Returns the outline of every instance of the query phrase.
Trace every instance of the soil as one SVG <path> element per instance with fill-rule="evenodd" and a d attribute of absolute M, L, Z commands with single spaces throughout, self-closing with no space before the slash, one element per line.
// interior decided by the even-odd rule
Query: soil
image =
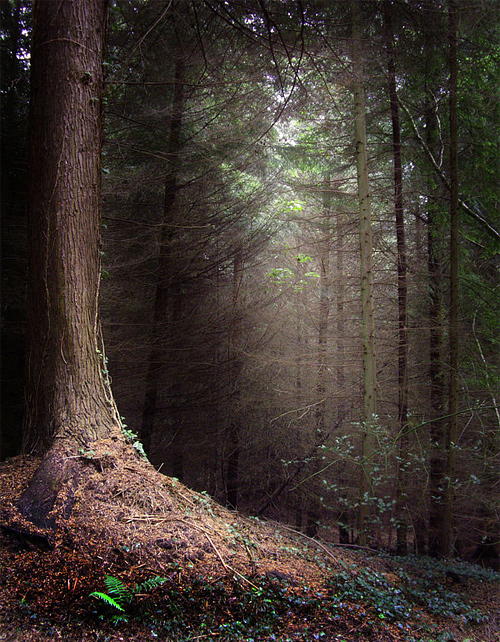
<path fill-rule="evenodd" d="M 401 567 L 369 550 L 339 547 L 313 540 L 278 523 L 252 519 L 224 508 L 205 495 L 159 473 L 128 444 L 117 437 L 97 442 L 91 450 L 74 456 L 75 476 L 69 488 L 72 508 L 68 516 L 68 494 L 60 492 L 51 514 L 53 528 L 40 530 L 24 519 L 17 509 L 19 498 L 40 464 L 40 459 L 16 456 L 0 466 L 0 641 L 15 642 L 165 641 L 198 640 L 360 641 L 445 640 L 491 642 L 500 640 L 500 590 L 498 582 L 451 575 L 442 579 L 485 616 L 481 624 L 467 623 L 464 618 L 435 615 L 417 604 L 406 621 L 388 616 L 355 593 L 339 598 L 334 579 L 347 574 L 358 587 L 365 568 L 379 575 L 395 596 L 399 591 Z M 106 576 L 116 578 L 129 592 L 130 601 L 123 612 L 105 602 Z M 405 569 L 409 576 L 423 572 L 410 564 Z M 113 622 L 120 615 L 127 621 Z"/>

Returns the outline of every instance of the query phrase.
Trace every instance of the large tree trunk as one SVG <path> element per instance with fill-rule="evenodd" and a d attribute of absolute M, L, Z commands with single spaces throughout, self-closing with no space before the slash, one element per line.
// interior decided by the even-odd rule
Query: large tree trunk
<path fill-rule="evenodd" d="M 29 268 L 26 388 L 26 404 L 24 434 L 24 452 L 45 455 L 45 460 L 20 502 L 20 509 L 34 522 L 47 525 L 48 516 L 61 484 L 71 473 L 70 461 L 62 455 L 88 448 L 94 440 L 110 435 L 119 422 L 105 374 L 105 361 L 98 320 L 98 297 L 100 269 L 102 92 L 103 88 L 102 66 L 106 29 L 107 3 L 103 0 L 72 1 L 68 0 L 40 0 L 35 3 L 31 65 L 31 102 L 29 152 L 30 174 L 29 209 L 30 259 Z"/>
<path fill-rule="evenodd" d="M 353 86 L 355 117 L 356 159 L 360 226 L 361 282 L 364 389 L 363 417 L 364 429 L 362 449 L 362 467 L 360 485 L 360 499 L 358 513 L 358 530 L 360 543 L 366 544 L 366 528 L 369 515 L 369 505 L 368 500 L 371 493 L 371 474 L 374 449 L 374 420 L 376 413 L 376 375 L 373 296 L 373 269 L 371 211 L 368 170 L 365 104 L 361 42 L 361 31 L 360 27 L 361 11 L 360 2 L 356 0 L 352 5 L 353 27 Z"/>

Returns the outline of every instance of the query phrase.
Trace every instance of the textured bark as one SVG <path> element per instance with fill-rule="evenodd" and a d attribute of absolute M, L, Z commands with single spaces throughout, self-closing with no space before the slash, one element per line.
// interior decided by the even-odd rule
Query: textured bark
<path fill-rule="evenodd" d="M 20 501 L 20 508 L 28 518 L 41 525 L 50 525 L 50 511 L 62 486 L 70 487 L 76 480 L 69 455 L 112 433 L 119 421 L 105 374 L 105 363 L 98 319 L 98 294 L 100 278 L 101 172 L 101 102 L 103 87 L 102 66 L 106 27 L 107 3 L 103 0 L 76 2 L 65 0 L 40 0 L 35 3 L 31 61 L 32 67 L 29 154 L 30 171 L 29 210 L 30 258 L 29 270 L 25 430 L 24 451 L 46 455 L 40 467 Z M 64 507 L 71 511 L 71 492 Z"/>
<path fill-rule="evenodd" d="M 323 214 L 321 222 L 322 227 L 320 245 L 320 278 L 319 289 L 320 287 L 318 330 L 318 361 L 317 384 L 316 429 L 319 436 L 325 429 L 327 378 L 326 360 L 328 345 L 328 333 L 330 309 L 330 259 L 331 237 L 331 178 L 327 176 L 323 190 Z"/>
<path fill-rule="evenodd" d="M 356 162 L 359 206 L 360 230 L 362 327 L 363 346 L 364 395 L 363 414 L 364 429 L 362 449 L 362 467 L 360 485 L 360 501 L 358 513 L 358 527 L 360 544 L 366 544 L 366 525 L 369 515 L 369 507 L 367 499 L 371 492 L 371 473 L 374 448 L 374 418 L 376 414 L 376 372 L 374 326 L 372 238 L 370 193 L 368 169 L 365 104 L 361 42 L 361 31 L 360 27 L 361 11 L 360 2 L 356 0 L 352 5 L 353 27 L 353 86 L 355 118 Z"/>
<path fill-rule="evenodd" d="M 107 432 L 115 419 L 109 391 L 103 375 L 104 365 L 98 318 L 98 294 L 100 278 L 101 172 L 101 126 L 102 68 L 107 8 L 104 0 L 90 0 L 84 3 L 55 0 L 35 2 L 32 53 L 32 75 L 29 152 L 30 172 L 29 210 L 30 248 L 27 343 L 26 402 L 24 452 L 46 453 L 56 437 L 70 437 L 84 446 Z"/>
<path fill-rule="evenodd" d="M 396 229 L 397 255 L 398 311 L 398 439 L 399 461 L 404 462 L 408 449 L 408 338 L 407 315 L 407 269 L 403 195 L 402 160 L 399 115 L 399 104 L 396 81 L 396 63 L 394 50 L 391 17 L 391 4 L 390 0 L 385 0 L 384 5 L 385 34 L 388 64 L 388 89 L 391 114 L 394 181 L 394 202 Z M 396 513 L 397 549 L 400 554 L 407 554 L 407 526 L 405 514 L 405 490 L 403 477 L 399 465 L 396 483 Z"/>
<path fill-rule="evenodd" d="M 442 307 L 442 273 L 441 230 L 439 218 L 439 203 L 441 195 L 440 188 L 431 172 L 427 180 L 428 203 L 427 238 L 429 297 L 429 370 L 431 423 L 430 424 L 429 514 L 428 531 L 428 552 L 433 555 L 439 555 L 441 550 L 440 537 L 440 527 L 442 515 L 442 488 L 444 472 L 443 445 L 444 422 L 442 418 L 444 414 L 443 332 Z M 435 47 L 430 35 L 425 31 L 425 54 L 424 58 L 426 86 L 425 126 L 425 143 L 437 159 L 439 140 L 434 93 L 435 85 L 434 77 L 436 64 L 434 60 Z"/>
<path fill-rule="evenodd" d="M 459 336 L 458 332 L 459 312 L 459 219 L 458 166 L 458 131 L 457 108 L 457 29 L 456 0 L 449 0 L 449 60 L 450 70 L 449 93 L 450 133 L 450 299 L 449 322 L 449 372 L 448 421 L 446 440 L 446 464 L 445 473 L 446 481 L 443 496 L 443 509 L 441 523 L 440 551 L 443 556 L 450 555 L 452 547 L 452 532 L 454 491 L 453 487 L 456 471 L 456 450 L 458 435 L 458 378 L 459 356 Z"/>

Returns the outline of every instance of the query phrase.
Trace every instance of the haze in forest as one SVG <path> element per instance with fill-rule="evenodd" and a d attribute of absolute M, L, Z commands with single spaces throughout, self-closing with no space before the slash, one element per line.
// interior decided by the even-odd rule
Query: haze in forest
<path fill-rule="evenodd" d="M 498 565 L 500 526 L 498 494 L 500 440 L 498 320 L 499 304 L 499 219 L 498 8 L 496 2 L 385 1 L 333 2 L 148 2 L 121 0 L 111 3 L 104 73 L 105 98 L 90 96 L 103 115 L 100 311 L 103 339 L 98 368 L 112 390 L 124 434 L 161 472 L 245 514 L 270 517 L 330 541 L 441 555 L 454 554 Z M 43 447 L 27 420 L 23 439 L 27 274 L 27 137 L 31 19 L 31 2 L 2 2 L 2 459 Z M 91 72 L 81 67 L 80 84 L 93 83 Z"/>

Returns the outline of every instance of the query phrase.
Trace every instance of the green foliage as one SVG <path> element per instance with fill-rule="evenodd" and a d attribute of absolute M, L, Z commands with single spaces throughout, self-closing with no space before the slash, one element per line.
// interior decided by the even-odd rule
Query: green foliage
<path fill-rule="evenodd" d="M 126 424 L 122 423 L 122 428 L 122 432 L 127 442 L 130 443 L 143 459 L 148 459 L 142 443 L 139 438 L 137 434 L 132 431 L 133 430 L 128 429 Z M 123 422 L 124 418 L 125 417 L 121 417 L 122 421 Z"/>
<path fill-rule="evenodd" d="M 110 596 L 105 593 L 95 591 L 95 592 L 91 593 L 89 597 L 95 597 L 101 600 L 107 604 L 120 611 L 124 612 L 124 608 L 114 599 Z"/>
<path fill-rule="evenodd" d="M 416 607 L 422 607 L 433 615 L 469 623 L 479 623 L 486 620 L 487 616 L 479 610 L 471 606 L 461 594 L 450 589 L 446 580 L 451 577 L 459 581 L 467 579 L 490 581 L 499 581 L 500 574 L 486 569 L 459 561 L 451 563 L 431 558 L 410 557 L 390 558 L 401 566 L 393 568 L 399 582 L 395 584 L 388 581 L 384 574 L 367 568 L 360 568 L 355 565 L 334 577 L 330 585 L 337 599 L 366 604 L 378 619 L 389 619 L 395 621 L 406 621 L 416 616 Z"/>
<path fill-rule="evenodd" d="M 301 292 L 310 282 L 289 268 L 282 268 L 278 267 L 270 270 L 267 274 L 273 284 L 280 286 L 286 286 L 290 288 L 295 292 Z M 305 264 L 312 261 L 312 256 L 300 253 L 292 257 L 300 264 Z M 317 271 L 309 271 L 304 274 L 304 277 L 316 279 L 321 277 Z"/>
<path fill-rule="evenodd" d="M 289 279 L 293 278 L 294 276 L 293 272 L 287 268 L 275 268 L 268 272 L 268 275 L 273 283 L 281 285 Z"/>
<path fill-rule="evenodd" d="M 86 449 L 82 447 L 80 448 L 79 448 L 78 452 L 80 456 L 86 459 L 93 459 L 94 455 L 95 455 L 95 451 L 91 449 Z"/>
<path fill-rule="evenodd" d="M 166 578 L 156 576 L 136 584 L 132 588 L 127 586 L 118 578 L 111 576 L 106 576 L 104 582 L 108 593 L 97 591 L 92 592 L 88 597 L 93 597 L 101 601 L 106 605 L 115 610 L 120 611 L 120 614 L 100 614 L 101 619 L 108 617 L 111 622 L 115 624 L 122 622 L 126 623 L 133 615 L 132 610 L 134 599 L 138 596 L 151 591 L 166 582 Z"/>
<path fill-rule="evenodd" d="M 408 620 L 412 614 L 412 607 L 401 588 L 391 585 L 382 574 L 369 569 L 353 566 L 350 572 L 344 571 L 335 576 L 331 584 L 337 598 L 354 602 L 368 603 L 380 619 L 390 618 L 396 620 Z"/>
<path fill-rule="evenodd" d="M 404 563 L 410 563 L 417 567 L 425 570 L 428 577 L 435 580 L 451 574 L 461 579 L 468 579 L 482 581 L 500 582 L 500 572 L 461 560 L 448 561 L 431 557 L 419 556 L 408 556 L 406 557 L 396 557 L 391 559 Z"/>

